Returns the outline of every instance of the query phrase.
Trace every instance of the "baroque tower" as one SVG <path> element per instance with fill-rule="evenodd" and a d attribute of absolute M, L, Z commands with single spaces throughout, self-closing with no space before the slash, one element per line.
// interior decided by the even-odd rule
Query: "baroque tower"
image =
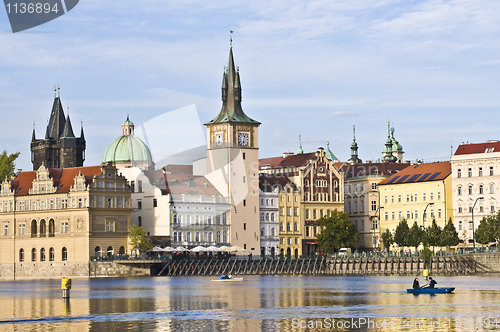
<path fill-rule="evenodd" d="M 33 164 L 33 170 L 37 170 L 42 164 L 47 168 L 55 168 L 82 167 L 85 159 L 85 152 L 86 144 L 82 125 L 80 138 L 76 138 L 73 131 L 69 114 L 65 117 L 59 93 L 56 96 L 56 91 L 54 88 L 54 101 L 49 121 L 46 130 L 45 139 L 36 139 L 35 128 L 33 130 L 31 144 L 31 160 Z"/>
<path fill-rule="evenodd" d="M 219 114 L 212 120 L 206 123 L 207 131 L 207 176 L 223 195 L 230 197 L 232 207 L 228 214 L 230 226 L 230 243 L 245 249 L 247 253 L 260 254 L 259 196 L 258 147 L 258 129 L 260 122 L 253 120 L 243 112 L 241 104 L 242 97 L 239 70 L 234 63 L 232 47 L 230 47 L 228 67 L 224 69 L 222 84 L 222 108 Z"/>

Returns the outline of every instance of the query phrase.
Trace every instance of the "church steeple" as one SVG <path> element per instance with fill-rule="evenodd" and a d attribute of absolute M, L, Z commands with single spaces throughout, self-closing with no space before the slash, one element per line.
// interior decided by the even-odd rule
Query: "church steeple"
<path fill-rule="evenodd" d="M 297 154 L 302 154 L 304 153 L 301 143 L 301 136 L 299 133 L 299 147 L 297 151 Z"/>
<path fill-rule="evenodd" d="M 393 143 L 392 141 L 391 134 L 390 121 L 388 121 L 388 137 L 385 144 L 383 151 L 383 155 L 382 160 L 384 162 L 388 162 L 392 163 L 397 161 L 397 157 L 394 156 L 392 147 Z"/>
<path fill-rule="evenodd" d="M 356 142 L 355 135 L 355 124 L 353 124 L 353 141 L 351 144 L 351 157 L 348 161 L 348 162 L 355 163 L 362 163 L 362 160 L 358 158 L 358 146 Z"/>
<path fill-rule="evenodd" d="M 72 127 L 69 114 L 69 106 L 68 108 L 68 112 L 64 127 L 63 132 L 61 136 L 63 138 L 75 138 L 75 136 Z"/>
<path fill-rule="evenodd" d="M 84 140 L 84 133 L 83 124 L 83 120 L 81 123 L 81 132 L 80 139 Z"/>
<path fill-rule="evenodd" d="M 222 98 L 223 104 L 220 113 L 212 120 L 204 124 L 206 125 L 222 123 L 244 123 L 260 125 L 260 122 L 254 120 L 247 116 L 242 109 L 241 103 L 242 97 L 239 70 L 234 64 L 233 51 L 231 46 L 230 48 L 228 64 L 227 68 L 224 68 L 223 78 L 221 90 L 222 90 Z"/>
<path fill-rule="evenodd" d="M 36 141 L 35 128 L 35 123 L 33 123 L 33 127 L 32 138 L 31 142 L 35 142 Z"/>

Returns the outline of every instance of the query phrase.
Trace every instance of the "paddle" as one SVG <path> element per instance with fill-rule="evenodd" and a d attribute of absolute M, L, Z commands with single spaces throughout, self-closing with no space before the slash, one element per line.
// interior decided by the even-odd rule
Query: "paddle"
<path fill-rule="evenodd" d="M 423 286 L 420 286 L 419 288 L 411 290 L 410 293 L 412 293 L 417 290 L 428 288 L 429 288 L 429 285 L 427 284 Z"/>

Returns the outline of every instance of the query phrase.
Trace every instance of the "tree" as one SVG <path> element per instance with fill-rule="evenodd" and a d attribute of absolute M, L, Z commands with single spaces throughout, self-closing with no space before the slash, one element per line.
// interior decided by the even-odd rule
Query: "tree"
<path fill-rule="evenodd" d="M 407 245 L 411 247 L 415 247 L 415 251 L 417 248 L 420 244 L 422 241 L 424 236 L 424 232 L 417 223 L 416 221 L 415 221 L 408 233 L 407 241 Z"/>
<path fill-rule="evenodd" d="M 387 228 L 385 232 L 382 235 L 382 241 L 384 248 L 385 248 L 389 249 L 390 247 L 394 242 L 394 240 L 392 234 L 388 228 Z"/>
<path fill-rule="evenodd" d="M 487 244 L 491 242 L 495 242 L 498 243 L 500 239 L 500 211 L 496 215 L 492 215 L 484 218 L 480 221 L 480 224 L 477 229 L 475 233 L 475 238 L 476 242 L 483 244 Z"/>
<path fill-rule="evenodd" d="M 132 250 L 136 250 L 140 244 L 142 249 L 146 251 L 149 250 L 153 248 L 153 246 L 151 242 L 145 238 L 146 232 L 142 226 L 136 226 L 132 224 L 129 230 L 130 245 L 132 246 Z"/>
<path fill-rule="evenodd" d="M 317 235 L 317 242 L 324 251 L 329 252 L 345 247 L 355 247 L 358 241 L 359 236 L 356 228 L 350 221 L 348 213 L 344 211 L 338 211 L 336 208 L 330 215 L 322 217 L 317 220 L 317 225 L 322 227 L 321 233 Z"/>
<path fill-rule="evenodd" d="M 435 246 L 439 246 L 441 243 L 441 230 L 439 226 L 437 224 L 435 219 L 433 219 L 432 224 L 431 226 L 426 229 L 425 234 L 425 240 L 427 244 L 433 247 L 433 252 Z"/>
<path fill-rule="evenodd" d="M 455 246 L 459 244 L 460 240 L 458 234 L 454 225 L 452 221 L 452 218 L 450 217 L 447 224 L 445 226 L 442 231 L 440 235 L 440 242 L 442 246 L 446 246 L 448 248 L 451 246 Z"/>
<path fill-rule="evenodd" d="M 20 153 L 18 152 L 9 155 L 5 149 L 0 156 L 0 181 L 4 181 L 6 178 L 10 178 L 10 176 L 14 173 L 15 165 L 14 161 L 16 160 Z"/>
<path fill-rule="evenodd" d="M 403 247 L 408 246 L 408 241 L 409 227 L 407 221 L 403 218 L 399 223 L 397 227 L 396 228 L 394 236 L 394 242 L 399 245 L 397 246 Z"/>

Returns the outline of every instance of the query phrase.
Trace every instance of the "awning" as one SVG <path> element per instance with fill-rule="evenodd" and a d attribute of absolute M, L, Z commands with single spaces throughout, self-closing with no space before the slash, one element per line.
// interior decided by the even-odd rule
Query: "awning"
<path fill-rule="evenodd" d="M 315 242 L 307 242 L 307 244 L 312 245 L 316 245 L 319 243 Z"/>

